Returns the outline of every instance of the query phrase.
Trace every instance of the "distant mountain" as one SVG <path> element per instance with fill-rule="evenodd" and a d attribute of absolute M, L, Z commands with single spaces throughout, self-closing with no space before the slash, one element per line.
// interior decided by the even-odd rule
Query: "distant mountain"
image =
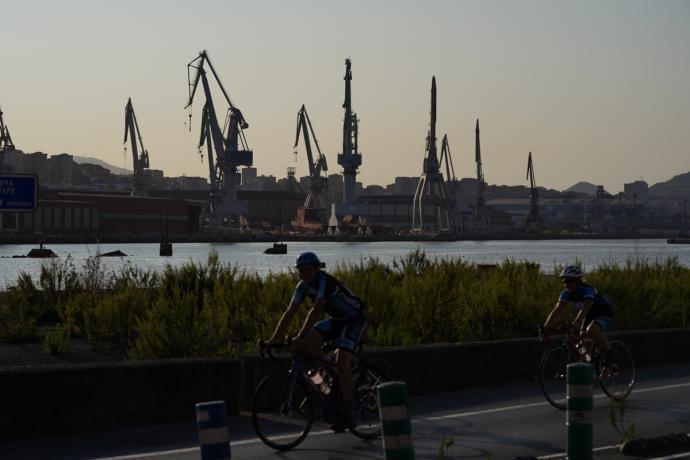
<path fill-rule="evenodd" d="M 74 161 L 79 164 L 86 163 L 95 164 L 103 167 L 111 171 L 111 173 L 118 175 L 131 175 L 132 171 L 121 168 L 110 164 L 102 160 L 93 157 L 77 156 L 72 156 Z"/>
<path fill-rule="evenodd" d="M 682 198 L 686 199 L 690 197 L 690 172 L 689 172 L 675 176 L 667 181 L 655 184 L 649 188 L 649 194 L 670 198 Z"/>
<path fill-rule="evenodd" d="M 595 196 L 597 191 L 597 186 L 589 182 L 581 181 L 568 188 L 563 192 L 570 192 L 581 193 L 590 195 Z"/>

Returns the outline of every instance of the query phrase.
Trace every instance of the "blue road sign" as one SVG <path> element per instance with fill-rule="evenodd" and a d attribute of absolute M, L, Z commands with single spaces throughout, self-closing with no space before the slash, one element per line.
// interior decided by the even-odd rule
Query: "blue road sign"
<path fill-rule="evenodd" d="M 36 175 L 0 175 L 0 212 L 5 211 L 35 211 L 37 206 L 38 188 L 38 180 Z"/>

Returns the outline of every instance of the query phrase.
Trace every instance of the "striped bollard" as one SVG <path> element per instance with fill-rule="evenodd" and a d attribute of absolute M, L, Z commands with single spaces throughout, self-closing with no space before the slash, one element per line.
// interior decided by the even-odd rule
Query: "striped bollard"
<path fill-rule="evenodd" d="M 415 460 L 414 448 L 412 444 L 411 423 L 408 410 L 408 396 L 406 383 L 393 381 L 381 384 L 378 388 L 379 411 L 383 435 L 384 460 Z"/>
<path fill-rule="evenodd" d="M 211 401 L 196 404 L 196 416 L 201 456 L 201 460 L 229 460 L 231 455 L 226 418 L 226 410 L 224 401 Z"/>
<path fill-rule="evenodd" d="M 593 438 L 592 421 L 593 399 L 593 382 L 594 374 L 592 365 L 587 363 L 574 363 L 567 366 L 567 382 L 566 459 L 571 460 L 591 460 L 593 455 Z"/>

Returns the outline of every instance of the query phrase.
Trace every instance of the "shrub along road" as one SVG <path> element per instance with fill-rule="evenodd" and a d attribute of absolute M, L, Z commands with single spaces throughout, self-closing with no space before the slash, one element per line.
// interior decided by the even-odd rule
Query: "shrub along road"
<path fill-rule="evenodd" d="M 565 439 L 564 413 L 553 408 L 544 400 L 536 381 L 509 385 L 486 386 L 463 391 L 411 399 L 414 441 L 417 458 L 438 458 L 438 450 L 444 438 L 455 440 L 448 450 L 449 458 L 486 458 L 501 459 L 524 455 L 540 456 L 563 452 Z M 62 438 L 31 440 L 0 444 L 0 458 L 18 459 L 68 458 L 72 459 L 126 456 L 134 458 L 199 459 L 195 428 L 191 423 L 182 425 L 149 427 Z M 674 432 L 690 432 L 690 366 L 685 364 L 639 370 L 637 384 L 629 400 L 623 423 L 626 428 L 635 423 L 637 435 L 647 437 Z M 378 459 L 382 456 L 381 441 L 364 442 L 347 433 L 335 435 L 318 424 L 303 444 L 294 450 L 280 455 L 284 459 Z M 253 432 L 249 416 L 240 416 L 230 420 L 230 431 L 233 459 L 273 459 L 277 454 L 258 440 Z M 615 445 L 622 436 L 613 429 L 608 420 L 607 402 L 600 390 L 595 390 L 594 431 L 594 446 Z"/>

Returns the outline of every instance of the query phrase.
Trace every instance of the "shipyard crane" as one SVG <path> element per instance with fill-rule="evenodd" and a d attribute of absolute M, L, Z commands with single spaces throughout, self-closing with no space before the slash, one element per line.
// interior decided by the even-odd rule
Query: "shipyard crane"
<path fill-rule="evenodd" d="M 309 168 L 310 186 L 309 191 L 304 203 L 305 216 L 305 220 L 318 221 L 318 222 L 325 221 L 328 208 L 327 191 L 328 181 L 324 174 L 328 169 L 326 158 L 321 151 L 308 114 L 303 104 L 297 115 L 296 137 L 293 148 L 297 148 L 301 136 L 303 140 L 307 156 Z M 318 155 L 315 160 L 312 150 L 311 139 L 313 139 Z"/>
<path fill-rule="evenodd" d="M 0 106 L 0 152 L 3 152 L 15 150 L 15 147 L 12 141 L 10 134 L 9 129 L 5 123 L 3 117 L 3 112 Z"/>
<path fill-rule="evenodd" d="M 489 219 L 488 210 L 486 209 L 484 193 L 486 184 L 485 184 L 482 166 L 480 142 L 480 134 L 479 121 L 477 118 L 475 132 L 475 158 L 477 170 L 477 192 L 475 212 L 475 223 L 476 227 L 475 231 L 485 234 L 489 232 Z"/>
<path fill-rule="evenodd" d="M 129 136 L 131 143 L 131 148 L 133 163 L 133 188 L 132 195 L 146 195 L 147 191 L 150 186 L 150 176 L 148 175 L 149 163 L 149 155 L 147 150 L 145 149 L 135 113 L 132 104 L 131 98 L 129 98 L 125 110 L 125 124 L 124 139 L 123 143 L 126 145 Z"/>
<path fill-rule="evenodd" d="M 528 158 L 526 178 L 530 180 L 530 210 L 526 220 L 526 227 L 528 231 L 539 232 L 541 229 L 543 221 L 539 209 L 539 193 L 536 184 L 533 162 L 531 153 L 530 151 Z"/>
<path fill-rule="evenodd" d="M 192 105 L 199 82 L 201 82 L 205 97 L 205 104 L 202 119 L 202 131 L 200 137 L 199 149 L 206 143 L 209 154 L 209 180 L 211 184 L 210 207 L 211 224 L 216 227 L 243 227 L 246 219 L 241 215 L 247 213 L 246 204 L 237 200 L 236 187 L 236 178 L 239 166 L 251 166 L 253 162 L 253 152 L 249 150 L 243 130 L 249 127 L 241 111 L 232 102 L 210 60 L 207 51 L 203 50 L 188 65 L 188 75 L 189 97 L 186 108 Z M 205 65 L 209 68 L 228 105 L 226 118 L 223 129 L 219 124 Z"/>
<path fill-rule="evenodd" d="M 446 178 L 445 178 L 446 190 L 448 194 L 447 200 L 448 204 L 449 220 L 451 225 L 455 227 L 455 231 L 462 230 L 461 216 L 457 211 L 457 179 L 455 173 L 449 144 L 447 134 L 444 134 L 439 162 L 442 170 L 445 163 Z"/>
<path fill-rule="evenodd" d="M 431 83 L 430 122 L 426 142 L 425 156 L 423 162 L 423 170 L 413 199 L 413 216 L 412 229 L 417 232 L 421 232 L 426 229 L 434 231 L 449 229 L 447 194 L 440 168 L 440 162 L 437 154 L 436 137 L 436 81 L 434 75 Z M 427 214 L 427 209 L 433 209 L 433 214 Z"/>
<path fill-rule="evenodd" d="M 356 113 L 352 112 L 351 101 L 351 84 L 352 76 L 350 59 L 345 59 L 346 70 L 344 78 L 345 82 L 345 99 L 342 107 L 345 109 L 343 124 L 343 140 L 342 153 L 338 154 L 337 159 L 338 164 L 343 166 L 344 187 L 342 212 L 337 213 L 342 215 L 347 214 L 362 214 L 362 210 L 357 209 L 356 203 L 357 197 L 356 179 L 357 169 L 362 163 L 362 156 L 358 149 L 358 121 Z"/>
<path fill-rule="evenodd" d="M 198 151 L 202 161 L 203 159 L 202 147 L 207 146 L 207 161 L 209 170 L 210 186 L 210 202 L 213 203 L 214 198 L 216 195 L 216 187 L 217 183 L 216 174 L 216 164 L 214 159 L 213 146 L 209 117 L 208 103 L 205 103 L 202 111 L 201 122 L 200 137 L 198 145 Z"/>
<path fill-rule="evenodd" d="M 439 162 L 442 166 L 445 162 L 446 176 L 446 184 L 450 186 L 450 185 L 454 185 L 457 181 L 454 170 L 448 139 L 445 133 L 442 141 L 442 145 L 441 154 Z"/>

